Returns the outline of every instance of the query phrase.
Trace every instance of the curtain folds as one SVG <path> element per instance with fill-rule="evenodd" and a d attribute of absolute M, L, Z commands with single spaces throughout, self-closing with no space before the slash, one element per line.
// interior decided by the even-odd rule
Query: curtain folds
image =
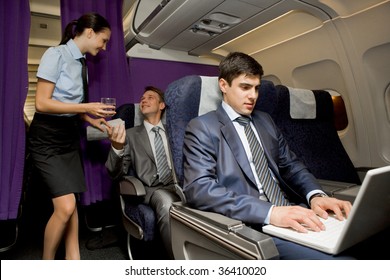
<path fill-rule="evenodd" d="M 16 219 L 18 215 L 18 210 L 22 192 L 25 152 L 25 127 L 23 113 L 24 104 L 28 90 L 28 46 L 30 27 L 30 8 L 28 0 L 20 0 L 16 1 L 0 1 L 0 62 L 0 119 L 1 123 L 0 140 L 0 220 Z"/>
<path fill-rule="evenodd" d="M 117 106 L 129 102 L 130 88 L 130 74 L 127 62 L 124 41 L 122 17 L 122 0 L 112 0 L 108 1 L 98 0 L 61 0 L 61 12 L 62 30 L 71 21 L 78 18 L 83 14 L 90 12 L 97 12 L 106 18 L 110 22 L 112 34 L 106 51 L 102 51 L 95 57 L 87 55 L 89 87 L 89 96 L 90 102 L 100 102 L 100 97 L 115 97 L 117 100 Z M 82 132 L 82 139 L 81 143 L 87 187 L 87 191 L 81 195 L 81 204 L 87 205 L 110 198 L 113 190 L 112 183 L 104 165 L 111 144 L 107 141 L 96 141 L 86 142 L 85 127 Z"/>

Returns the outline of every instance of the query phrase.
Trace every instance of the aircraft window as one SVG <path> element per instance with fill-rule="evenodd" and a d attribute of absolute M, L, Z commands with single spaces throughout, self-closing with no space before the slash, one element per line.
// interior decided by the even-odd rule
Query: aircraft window
<path fill-rule="evenodd" d="M 337 130 L 338 131 L 345 130 L 348 125 L 348 119 L 345 104 L 343 99 L 341 95 L 338 93 L 334 91 L 330 90 L 328 90 L 332 97 L 333 104 L 334 110 L 334 123 Z"/>

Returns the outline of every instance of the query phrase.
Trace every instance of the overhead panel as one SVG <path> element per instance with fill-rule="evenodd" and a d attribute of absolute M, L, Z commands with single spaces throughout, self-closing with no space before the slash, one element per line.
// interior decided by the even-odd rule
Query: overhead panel
<path fill-rule="evenodd" d="M 243 22 L 244 21 L 262 10 L 261 8 L 239 1 L 225 1 L 219 5 L 208 13 L 200 16 L 198 20 L 194 22 L 164 46 L 164 47 L 178 50 L 189 51 L 220 35 Z"/>
<path fill-rule="evenodd" d="M 156 49 L 164 48 L 182 51 L 198 56 L 213 54 L 222 56 L 231 51 L 242 51 L 248 53 L 252 53 L 258 50 L 320 27 L 323 23 L 331 18 L 329 14 L 313 5 L 314 0 L 310 4 L 297 0 L 268 0 L 264 1 L 254 0 L 199 0 L 195 1 L 187 0 L 164 0 L 156 7 L 156 1 L 150 6 L 148 12 L 144 12 L 143 16 L 146 20 L 137 22 L 140 30 L 136 37 L 137 41 Z M 274 24 L 275 19 L 280 23 Z M 283 29 L 278 28 L 283 25 Z"/>
<path fill-rule="evenodd" d="M 294 37 L 322 26 L 323 22 L 319 19 L 311 14 L 304 11 L 297 10 L 293 10 L 265 24 L 260 26 L 241 36 L 240 36 L 213 50 L 215 52 L 222 52 L 226 53 L 239 50 L 245 53 L 252 54 L 268 47 L 270 47 Z M 250 44 L 246 43 L 250 41 Z"/>
<path fill-rule="evenodd" d="M 148 22 L 146 25 L 142 25 L 136 38 L 139 42 L 147 44 L 153 48 L 159 49 L 193 24 L 195 22 L 203 15 L 209 13 L 212 9 L 224 0 L 199 0 L 195 1 L 171 0 L 169 1 L 164 1 L 164 7 L 157 13 L 153 15 L 153 18 L 148 18 Z"/>
<path fill-rule="evenodd" d="M 317 8 L 312 5 L 296 0 L 284 0 L 278 1 L 268 2 L 268 7 L 261 10 L 225 32 L 204 43 L 189 51 L 189 53 L 195 55 L 203 55 L 211 52 L 216 55 L 223 56 L 232 51 L 240 51 L 248 53 L 252 53 L 264 48 L 291 38 L 298 35 L 320 27 L 326 21 L 330 19 L 329 15 L 322 10 Z M 255 3 L 255 1 L 249 0 L 242 0 L 248 2 Z M 283 21 L 284 24 L 274 23 Z"/>

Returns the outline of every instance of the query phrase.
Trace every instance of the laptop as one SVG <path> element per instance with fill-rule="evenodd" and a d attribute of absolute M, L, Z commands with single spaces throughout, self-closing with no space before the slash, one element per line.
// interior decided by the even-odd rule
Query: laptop
<path fill-rule="evenodd" d="M 337 220 L 335 216 L 329 215 L 327 220 L 320 218 L 326 227 L 325 231 L 318 232 L 310 231 L 307 233 L 300 233 L 290 228 L 284 228 L 271 225 L 265 225 L 262 232 L 278 237 L 331 254 L 337 254 L 389 227 L 390 225 L 390 166 L 387 166 L 369 170 L 364 179 L 354 202 L 352 209 L 348 218 L 341 221 Z"/>

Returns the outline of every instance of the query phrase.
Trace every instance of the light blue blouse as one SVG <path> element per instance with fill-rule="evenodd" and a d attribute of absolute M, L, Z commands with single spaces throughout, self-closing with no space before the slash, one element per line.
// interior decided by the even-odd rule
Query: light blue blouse
<path fill-rule="evenodd" d="M 52 99 L 67 103 L 80 103 L 83 99 L 83 85 L 81 73 L 82 66 L 79 60 L 83 56 L 79 49 L 73 40 L 71 39 L 66 43 L 68 44 L 51 47 L 46 51 L 42 57 L 37 73 L 37 77 L 55 83 L 54 93 L 53 91 Z"/>

